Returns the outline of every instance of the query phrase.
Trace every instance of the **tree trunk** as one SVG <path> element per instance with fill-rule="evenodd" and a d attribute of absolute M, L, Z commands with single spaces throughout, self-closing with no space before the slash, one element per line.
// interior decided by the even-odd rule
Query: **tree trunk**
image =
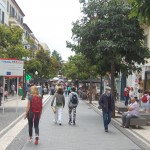
<path fill-rule="evenodd" d="M 115 92 L 114 94 L 115 87 L 114 85 L 115 75 L 115 63 L 113 58 L 112 56 L 111 67 L 111 92 L 114 97 Z M 115 107 L 112 113 L 112 117 L 115 118 Z M 114 103 L 114 105 L 115 105 L 115 104 Z"/>
<path fill-rule="evenodd" d="M 92 104 L 92 85 L 93 87 L 92 83 L 92 79 L 90 77 L 90 88 L 89 99 L 89 103 Z"/>

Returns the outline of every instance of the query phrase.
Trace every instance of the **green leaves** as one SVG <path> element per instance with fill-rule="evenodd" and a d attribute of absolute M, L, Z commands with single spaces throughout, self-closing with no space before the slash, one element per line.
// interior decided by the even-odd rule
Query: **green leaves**
<path fill-rule="evenodd" d="M 0 42 L 1 40 L 0 45 L 0 57 L 3 58 L 15 58 L 22 59 L 22 57 L 26 57 L 29 56 L 29 51 L 23 48 L 22 41 L 22 37 L 23 31 L 21 29 L 14 26 L 15 27 L 9 27 L 2 25 L 0 25 Z"/>
<path fill-rule="evenodd" d="M 132 6 L 132 10 L 129 16 L 132 17 L 133 17 L 137 16 L 139 19 L 140 23 L 144 23 L 145 24 L 150 25 L 150 1 L 148 0 L 143 0 L 145 1 L 141 0 L 128 0 L 128 1 Z"/>
<path fill-rule="evenodd" d="M 128 17 L 130 13 L 131 9 L 131 5 L 127 4 L 124 0 L 109 0 L 111 1 L 104 0 L 99 1 L 91 1 L 83 6 L 82 13 L 83 11 L 83 17 L 79 20 L 76 21 L 73 25 L 72 33 L 73 37 L 72 36 L 73 43 L 67 41 L 67 46 L 77 53 L 81 53 L 88 59 L 92 62 L 92 65 L 99 65 L 100 71 L 103 74 L 110 71 L 111 62 L 115 63 L 116 72 L 126 72 L 130 73 L 136 70 L 136 64 L 144 64 L 147 58 L 150 58 L 150 53 L 148 48 L 144 47 L 142 43 L 144 39 L 143 30 L 140 26 L 137 17 L 130 18 Z M 133 63 L 135 65 L 129 65 Z"/>
<path fill-rule="evenodd" d="M 70 79 L 74 80 L 77 79 L 83 80 L 84 79 L 89 79 L 90 77 L 90 72 L 93 71 L 93 76 L 95 76 L 96 78 L 97 75 L 95 66 L 92 66 L 89 62 L 89 60 L 85 58 L 82 54 L 76 54 L 76 55 L 69 57 L 69 61 L 68 62 L 64 64 L 63 68 L 64 72 L 64 75 Z"/>

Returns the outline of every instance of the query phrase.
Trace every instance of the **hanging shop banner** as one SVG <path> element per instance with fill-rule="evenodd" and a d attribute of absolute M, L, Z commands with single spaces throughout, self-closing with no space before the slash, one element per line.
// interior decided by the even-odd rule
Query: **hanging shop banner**
<path fill-rule="evenodd" d="M 19 60 L 4 59 L 1 59 L 0 57 L 0 76 L 13 77 L 19 77 L 23 76 L 23 68 L 24 62 Z"/>

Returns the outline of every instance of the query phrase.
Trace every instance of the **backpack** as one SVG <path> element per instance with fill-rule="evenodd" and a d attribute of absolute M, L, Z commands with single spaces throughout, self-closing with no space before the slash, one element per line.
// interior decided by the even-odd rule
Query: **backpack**
<path fill-rule="evenodd" d="M 32 112 L 36 113 L 37 112 L 41 112 L 42 110 L 42 101 L 41 97 L 37 96 L 33 96 L 32 99 L 32 104 L 31 108 Z"/>
<path fill-rule="evenodd" d="M 147 102 L 147 96 L 145 94 L 142 98 L 142 102 L 145 103 Z"/>
<path fill-rule="evenodd" d="M 71 103 L 73 104 L 77 104 L 78 103 L 78 99 L 76 94 L 72 94 Z"/>
<path fill-rule="evenodd" d="M 56 96 L 56 106 L 62 106 L 63 104 L 62 96 L 58 94 Z"/>

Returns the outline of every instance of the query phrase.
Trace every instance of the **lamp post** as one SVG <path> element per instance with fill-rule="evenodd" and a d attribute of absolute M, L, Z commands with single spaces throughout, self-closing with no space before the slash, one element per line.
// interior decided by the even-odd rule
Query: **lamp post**
<path fill-rule="evenodd" d="M 23 73 L 23 92 L 22 99 L 20 100 L 25 100 L 26 96 L 26 72 L 24 68 Z"/>
<path fill-rule="evenodd" d="M 34 82 L 38 83 L 37 82 L 38 71 L 35 71 L 36 81 Z"/>

